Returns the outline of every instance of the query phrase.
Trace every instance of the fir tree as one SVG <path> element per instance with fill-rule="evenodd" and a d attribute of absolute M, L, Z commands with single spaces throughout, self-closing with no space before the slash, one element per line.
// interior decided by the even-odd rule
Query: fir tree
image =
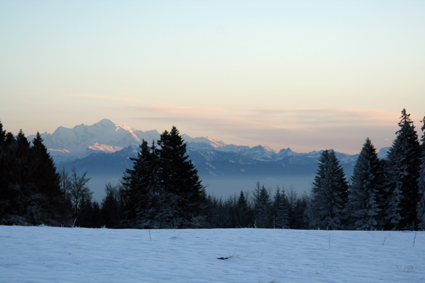
<path fill-rule="evenodd" d="M 289 203 L 285 193 L 285 191 L 283 187 L 281 192 L 279 188 L 277 188 L 276 193 L 274 199 L 273 207 L 274 209 L 274 227 L 277 228 L 289 228 Z"/>
<path fill-rule="evenodd" d="M 186 150 L 186 145 L 180 135 L 176 127 L 172 127 L 170 132 L 165 131 L 160 137 L 158 142 L 159 148 L 159 155 L 160 167 L 159 174 L 163 190 L 171 196 L 171 206 L 174 202 L 176 205 L 172 209 L 175 219 L 179 219 L 183 222 L 173 224 L 179 227 L 191 227 L 199 225 L 200 218 L 202 214 L 201 209 L 205 206 L 206 196 L 204 188 L 201 184 L 195 167 L 189 159 Z"/>
<path fill-rule="evenodd" d="M 102 202 L 101 207 L 101 216 L 100 216 L 102 224 L 109 228 L 119 227 L 121 218 L 120 199 L 119 190 L 117 187 L 113 187 L 111 183 L 107 183 L 105 187 L 106 195 Z"/>
<path fill-rule="evenodd" d="M 418 198 L 419 200 L 417 208 L 418 222 L 418 229 L 423 230 L 425 230 L 425 115 L 422 121 L 423 125 L 421 129 L 423 133 L 421 141 L 421 151 L 422 153 L 421 162 L 418 181 Z"/>
<path fill-rule="evenodd" d="M 333 150 L 324 150 L 319 160 L 319 168 L 313 184 L 312 193 L 312 200 L 309 213 L 310 224 L 312 228 L 329 229 L 342 229 L 344 226 L 344 213 L 348 192 L 348 184 L 345 178 L 345 175 Z"/>
<path fill-rule="evenodd" d="M 153 210 L 152 206 L 158 205 L 152 201 L 156 197 L 161 193 L 158 175 L 158 169 L 159 163 L 155 144 L 153 143 L 151 148 L 149 148 L 148 144 L 144 139 L 140 146 L 137 158 L 130 158 L 134 163 L 133 169 L 127 169 L 127 175 L 123 179 L 126 190 L 122 193 L 126 199 L 125 212 L 125 222 L 132 227 L 145 228 L 152 228 L 148 225 L 154 220 L 149 218 L 148 212 Z"/>
<path fill-rule="evenodd" d="M 269 194 L 264 186 L 260 186 L 257 182 L 257 187 L 254 193 L 254 202 L 255 208 L 254 212 L 255 226 L 257 228 L 273 228 L 272 221 L 272 217 L 273 209 Z"/>
<path fill-rule="evenodd" d="M 241 191 L 238 199 L 237 202 L 236 210 L 237 220 L 236 228 L 245 228 L 250 226 L 251 218 L 251 214 L 252 214 L 246 197 L 243 191 Z"/>
<path fill-rule="evenodd" d="M 310 201 L 309 197 L 306 192 L 299 198 L 297 196 L 296 201 L 295 200 L 293 207 L 291 204 L 290 206 L 293 211 L 293 218 L 291 218 L 290 227 L 292 229 L 307 229 L 309 228 L 309 224 L 307 220 L 307 208 L 309 205 Z"/>
<path fill-rule="evenodd" d="M 388 197 L 385 214 L 388 223 L 386 228 L 400 230 L 406 230 L 417 229 L 417 221 L 418 187 L 420 160 L 421 153 L 417 134 L 414 127 L 413 123 L 410 119 L 410 114 L 407 114 L 405 109 L 403 109 L 401 119 L 399 123 L 400 130 L 396 132 L 397 135 L 388 154 L 388 167 L 386 187 L 385 189 Z"/>
<path fill-rule="evenodd" d="M 125 202 L 124 215 L 129 226 L 143 228 L 173 228 L 198 227 L 203 223 L 202 208 L 206 208 L 206 196 L 194 166 L 186 154 L 186 145 L 174 126 L 170 132 L 165 131 L 161 136 L 157 148 L 154 143 L 149 147 L 146 141 L 142 141 L 137 158 L 132 158 L 134 164 L 133 169 L 128 169 L 123 182 L 125 188 L 123 192 Z"/>
<path fill-rule="evenodd" d="M 58 225 L 61 223 L 67 222 L 70 216 L 69 206 L 66 200 L 65 195 L 61 190 L 60 185 L 60 176 L 57 172 L 53 160 L 47 150 L 43 143 L 43 140 L 38 132 L 37 133 L 36 138 L 32 141 L 31 154 L 31 162 L 33 163 L 34 173 L 32 177 L 32 182 L 37 189 L 37 193 L 41 194 L 44 199 L 42 206 L 47 212 L 49 219 L 56 220 Z"/>
<path fill-rule="evenodd" d="M 3 130 L 3 124 L 1 122 L 0 120 L 0 149 L 1 147 L 6 140 L 6 132 L 7 131 Z"/>
<path fill-rule="evenodd" d="M 348 201 L 349 212 L 353 222 L 352 228 L 363 230 L 370 230 L 383 228 L 384 223 L 382 213 L 383 206 L 382 201 L 383 196 L 382 192 L 384 183 L 384 177 L 380 163 L 375 149 L 369 138 L 367 138 L 360 153 L 354 168 Z"/>
<path fill-rule="evenodd" d="M 46 224 L 49 225 L 69 225 L 69 213 L 64 196 L 59 185 L 59 177 L 53 162 L 45 147 L 41 138 L 38 132 L 36 137 L 31 145 L 21 130 L 15 139 L 11 133 L 4 134 L 3 130 L 0 130 L 1 134 L 0 157 L 0 162 L 1 178 L 0 201 L 2 208 L 0 209 L 1 221 L 5 224 L 32 225 Z"/>

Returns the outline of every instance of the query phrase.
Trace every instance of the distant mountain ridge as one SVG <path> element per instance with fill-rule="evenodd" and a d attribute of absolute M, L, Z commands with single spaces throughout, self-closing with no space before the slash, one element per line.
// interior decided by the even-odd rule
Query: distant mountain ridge
<path fill-rule="evenodd" d="M 323 151 L 314 151 L 307 153 L 297 153 L 288 148 L 277 152 L 267 147 L 261 145 L 253 147 L 229 144 L 206 137 L 191 137 L 182 133 L 182 137 L 186 143 L 189 157 L 196 167 L 200 177 L 210 190 L 214 191 L 218 196 L 233 193 L 243 188 L 248 188 L 257 181 L 269 182 L 270 185 L 281 184 L 286 180 L 290 185 L 295 184 L 297 189 L 308 190 L 317 170 L 318 159 Z M 117 182 L 123 175 L 126 169 L 131 168 L 133 164 L 129 157 L 136 157 L 140 144 L 143 139 L 150 142 L 160 139 L 160 134 L 155 130 L 144 132 L 133 128 L 117 125 L 106 118 L 93 125 L 78 125 L 73 128 L 60 127 L 52 134 L 45 133 L 41 135 L 59 170 L 63 168 L 69 170 L 74 166 L 79 173 L 87 171 L 93 182 L 90 186 L 99 200 L 104 193 L 103 189 L 105 182 Z M 358 156 L 335 152 L 348 178 L 352 173 L 353 168 Z M 386 155 L 387 148 L 381 150 L 380 155 Z M 35 136 L 29 136 L 28 140 L 32 140 Z"/>
<path fill-rule="evenodd" d="M 99 122 L 92 125 L 79 124 L 71 129 L 60 126 L 52 134 L 46 133 L 41 134 L 45 145 L 48 149 L 56 162 L 60 163 L 86 157 L 93 153 L 111 153 L 119 151 L 130 146 L 138 146 L 143 139 L 149 142 L 155 141 L 159 139 L 160 135 L 158 131 L 154 130 L 144 132 L 136 129 L 125 126 L 120 126 L 107 119 L 104 119 Z M 278 161 L 290 156 L 295 160 L 301 157 L 318 158 L 322 151 L 315 151 L 308 153 L 298 153 L 294 152 L 289 148 L 276 152 L 268 147 L 259 145 L 254 147 L 244 146 L 229 144 L 206 137 L 198 137 L 194 138 L 182 133 L 182 137 L 192 152 L 198 152 L 205 157 L 211 155 L 210 151 L 227 152 L 231 152 L 259 161 Z M 337 153 L 343 162 L 351 162 L 356 159 L 356 155 L 350 155 L 342 153 Z M 32 135 L 27 138 L 31 140 L 36 136 Z"/>
<path fill-rule="evenodd" d="M 159 139 L 159 133 L 155 130 L 145 132 L 124 126 L 120 126 L 107 119 L 104 119 L 97 123 L 92 125 L 81 124 L 72 128 L 58 127 L 52 134 L 46 133 L 41 134 L 45 145 L 48 149 L 55 160 L 56 161 L 62 162 L 85 157 L 92 153 L 101 152 L 115 152 L 131 145 L 136 145 L 140 144 L 142 139 L 150 141 Z M 28 140 L 32 140 L 35 136 L 28 136 Z"/>

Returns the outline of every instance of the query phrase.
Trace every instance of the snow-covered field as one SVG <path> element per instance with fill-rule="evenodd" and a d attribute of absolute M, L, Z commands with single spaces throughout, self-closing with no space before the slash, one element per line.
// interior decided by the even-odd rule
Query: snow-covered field
<path fill-rule="evenodd" d="M 0 226 L 0 282 L 206 282 L 425 282 L 425 232 L 399 232 L 377 231 L 371 232 L 349 231 L 317 231 L 261 229 L 161 230 L 127 230 L 37 227 Z"/>

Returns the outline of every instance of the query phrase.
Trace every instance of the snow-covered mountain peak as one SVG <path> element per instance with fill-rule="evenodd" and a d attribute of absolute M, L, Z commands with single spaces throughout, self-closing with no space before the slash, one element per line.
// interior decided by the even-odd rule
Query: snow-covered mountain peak
<path fill-rule="evenodd" d="M 96 125 L 110 128 L 117 127 L 117 125 L 110 120 L 105 118 L 106 119 L 103 119 L 97 123 L 93 125 Z"/>
<path fill-rule="evenodd" d="M 103 144 L 96 143 L 94 144 L 88 147 L 88 148 L 94 151 L 110 152 L 114 152 L 119 151 L 123 149 L 123 147 L 116 146 L 112 146 Z"/>
<path fill-rule="evenodd" d="M 207 137 L 199 137 L 193 138 L 187 135 L 188 134 L 183 134 L 182 137 L 185 142 L 192 143 L 205 143 L 215 148 L 218 148 L 226 146 L 226 145 L 224 142 L 215 140 L 211 138 Z"/>

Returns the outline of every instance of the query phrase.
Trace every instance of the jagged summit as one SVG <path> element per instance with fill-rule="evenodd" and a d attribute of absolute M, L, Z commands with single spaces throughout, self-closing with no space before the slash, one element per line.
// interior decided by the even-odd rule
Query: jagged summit
<path fill-rule="evenodd" d="M 149 141 L 156 140 L 160 137 L 158 131 L 151 131 L 145 132 L 124 126 L 120 126 L 107 119 L 103 119 L 93 125 L 81 124 L 77 125 L 72 128 L 68 128 L 61 126 L 56 129 L 53 134 L 45 133 L 41 135 L 47 148 L 49 149 L 55 159 L 64 160 L 84 157 L 93 152 L 115 152 L 131 145 L 139 145 L 142 139 Z M 29 136 L 28 139 L 31 140 L 36 136 Z"/>
<path fill-rule="evenodd" d="M 55 160 L 60 162 L 85 157 L 92 153 L 101 152 L 112 153 L 123 149 L 130 146 L 139 146 L 142 140 L 146 140 L 149 143 L 156 141 L 160 138 L 160 134 L 155 130 L 148 131 L 144 132 L 130 127 L 118 125 L 108 119 L 105 118 L 92 125 L 82 124 L 77 125 L 72 128 L 68 128 L 61 126 L 56 129 L 53 134 L 45 133 L 41 135 L 46 146 L 50 151 Z M 313 158 L 319 157 L 321 151 L 308 153 L 298 153 L 294 152 L 289 148 L 283 149 L 278 152 L 266 146 L 259 145 L 253 147 L 230 144 L 215 140 L 209 137 L 197 137 L 193 138 L 185 134 L 181 135 L 190 150 L 198 152 L 204 155 L 210 155 L 214 152 L 232 153 L 236 153 L 255 160 L 264 161 L 281 160 L 288 157 L 295 158 L 306 156 Z M 35 136 L 30 136 L 27 138 L 31 141 Z M 351 156 L 346 157 L 351 159 Z"/>
<path fill-rule="evenodd" d="M 109 128 L 116 127 L 118 126 L 110 120 L 105 118 L 106 119 L 103 119 L 97 123 L 95 124 L 94 125 L 106 127 L 111 127 Z"/>

